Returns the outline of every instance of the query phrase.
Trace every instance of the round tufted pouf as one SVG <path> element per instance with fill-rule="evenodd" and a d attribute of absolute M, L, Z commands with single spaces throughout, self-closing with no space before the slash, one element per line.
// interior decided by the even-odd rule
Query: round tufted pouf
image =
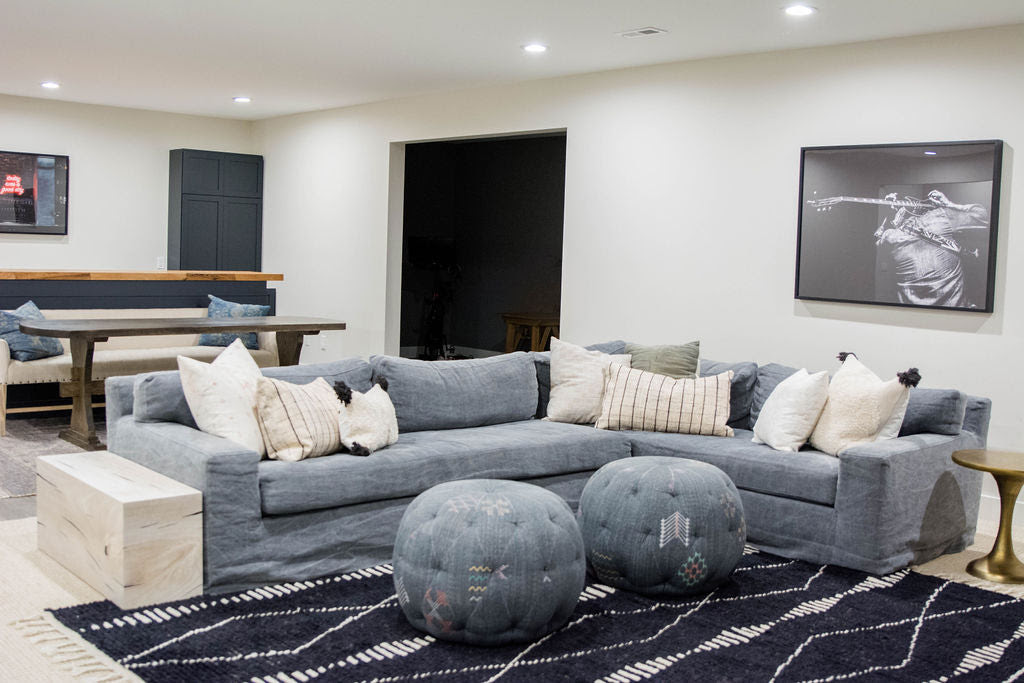
<path fill-rule="evenodd" d="M 586 484 L 580 500 L 579 521 L 591 570 L 599 580 L 611 586 L 649 595 L 686 595 L 711 590 L 727 578 L 741 558 L 746 538 L 746 529 L 741 501 L 733 483 L 720 469 L 702 462 L 671 457 L 635 457 L 615 461 L 600 468 Z"/>
<path fill-rule="evenodd" d="M 398 600 L 410 624 L 440 639 L 479 645 L 498 645 L 534 640 L 562 626 L 573 612 L 585 583 L 586 564 L 582 537 L 572 512 L 564 500 L 546 489 L 519 482 L 487 479 L 456 481 L 437 485 L 417 496 L 405 511 L 398 530 L 393 557 L 394 581 Z"/>

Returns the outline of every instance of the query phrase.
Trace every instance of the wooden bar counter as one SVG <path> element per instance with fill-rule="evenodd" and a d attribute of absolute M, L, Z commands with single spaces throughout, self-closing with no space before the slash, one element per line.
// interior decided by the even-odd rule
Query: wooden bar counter
<path fill-rule="evenodd" d="M 16 269 L 0 270 L 0 280 L 117 281 L 131 280 L 180 281 L 282 281 L 284 274 L 249 271 L 207 271 L 185 270 L 128 271 L 112 270 L 51 270 L 47 271 Z"/>

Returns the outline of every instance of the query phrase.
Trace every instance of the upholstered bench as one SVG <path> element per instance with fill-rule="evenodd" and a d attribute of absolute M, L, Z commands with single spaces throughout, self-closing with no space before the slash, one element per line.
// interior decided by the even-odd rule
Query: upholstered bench
<path fill-rule="evenodd" d="M 197 345 L 199 335 L 164 335 L 159 336 L 117 337 L 97 344 L 94 356 L 93 379 L 100 380 L 115 376 L 133 375 L 144 372 L 177 369 L 176 357 L 180 355 L 211 362 L 224 347 Z M 71 381 L 71 356 L 67 338 L 60 340 L 65 347 L 62 355 L 28 361 L 13 360 L 6 342 L 0 338 L 0 437 L 6 433 L 6 414 L 20 412 L 25 409 L 7 410 L 7 386 L 40 383 L 65 383 Z M 43 310 L 43 315 L 49 319 L 207 317 L 208 308 L 191 308 L 107 309 Z M 251 350 L 254 359 L 260 367 L 279 365 L 275 333 L 258 334 L 259 349 Z"/>

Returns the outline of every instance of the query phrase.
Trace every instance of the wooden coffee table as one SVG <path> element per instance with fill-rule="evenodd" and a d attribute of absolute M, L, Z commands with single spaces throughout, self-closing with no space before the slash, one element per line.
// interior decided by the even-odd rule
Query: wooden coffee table
<path fill-rule="evenodd" d="M 20 324 L 21 331 L 27 334 L 69 339 L 72 358 L 72 381 L 68 387 L 61 386 L 61 395 L 73 397 L 70 428 L 60 431 L 60 437 L 80 447 L 95 450 L 104 448 L 96 435 L 92 411 L 92 395 L 104 393 L 103 383 L 92 379 L 92 371 L 95 343 L 105 341 L 110 337 L 216 333 L 276 332 L 279 362 L 283 366 L 298 364 L 303 335 L 316 334 L 323 330 L 345 330 L 345 322 L 313 317 L 268 316 L 237 318 L 173 318 L 42 320 L 25 321 Z"/>
<path fill-rule="evenodd" d="M 1000 495 L 1001 510 L 999 527 L 994 545 L 989 554 L 968 564 L 967 571 L 978 578 L 1001 583 L 1024 583 L 1024 564 L 1015 555 L 1012 538 L 1012 523 L 1015 503 L 1024 482 L 1024 453 L 987 450 L 960 450 L 952 454 L 953 461 L 962 466 L 992 474 L 997 484 Z"/>

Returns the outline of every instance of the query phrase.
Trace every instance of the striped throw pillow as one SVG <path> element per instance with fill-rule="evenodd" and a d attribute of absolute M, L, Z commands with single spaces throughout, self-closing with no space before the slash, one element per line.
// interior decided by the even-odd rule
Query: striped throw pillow
<path fill-rule="evenodd" d="M 666 376 L 610 363 L 605 370 L 605 388 L 601 415 L 596 425 L 600 429 L 619 430 L 638 430 L 718 436 L 733 436 L 734 432 L 727 424 L 730 412 L 730 387 L 732 371 L 706 377 L 674 379 Z"/>
<path fill-rule="evenodd" d="M 269 458 L 293 462 L 306 458 L 331 454 L 341 450 L 339 419 L 341 403 L 332 387 L 321 377 L 306 385 L 298 385 L 271 378 L 261 377 L 258 382 L 256 394 L 259 424 Z"/>

